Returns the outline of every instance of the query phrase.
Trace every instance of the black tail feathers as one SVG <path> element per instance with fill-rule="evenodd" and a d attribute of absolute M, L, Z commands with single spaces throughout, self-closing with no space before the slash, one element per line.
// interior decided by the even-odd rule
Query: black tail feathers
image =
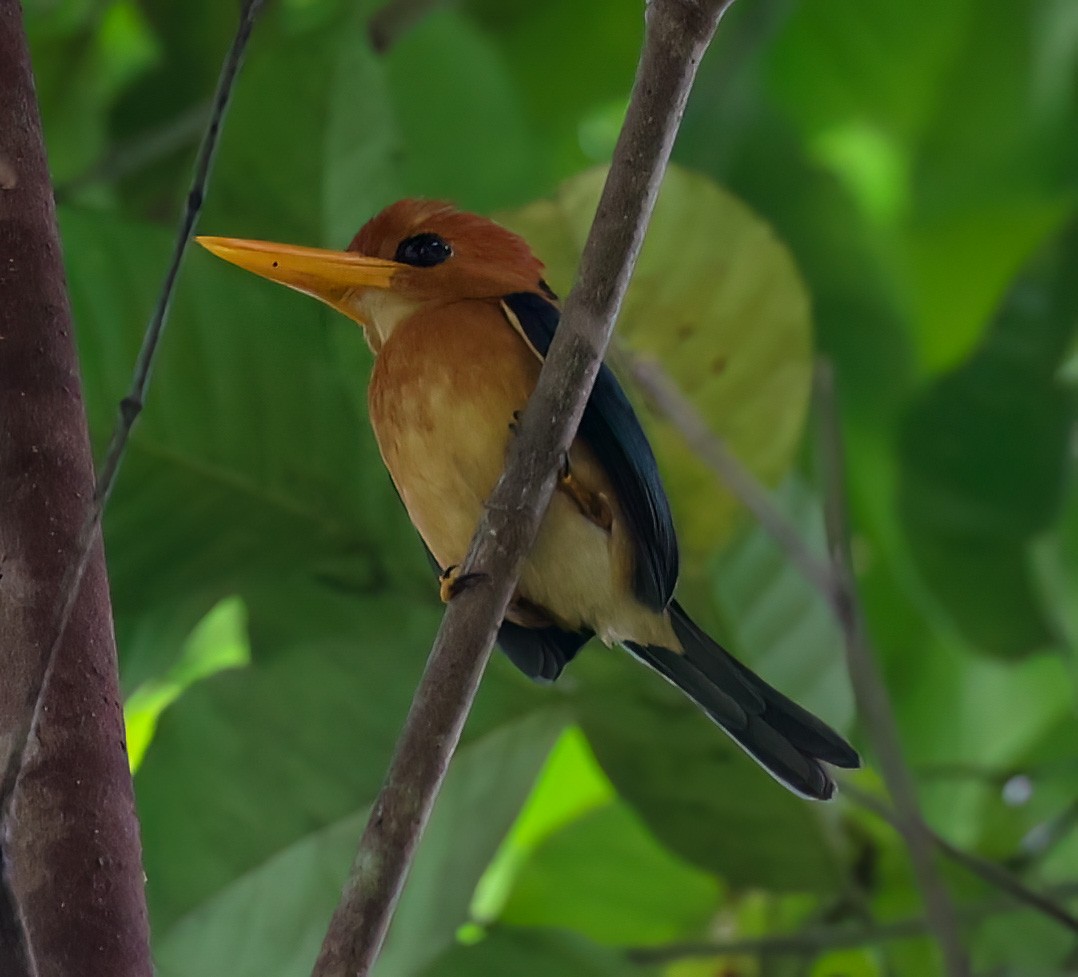
<path fill-rule="evenodd" d="M 632 653 L 688 695 L 711 718 L 774 777 L 796 793 L 809 798 L 827 800 L 833 795 L 835 785 L 821 761 L 846 769 L 860 766 L 859 755 L 841 736 L 816 717 L 777 691 L 730 655 L 695 624 L 675 601 L 669 607 L 672 626 L 683 648 L 683 654 L 658 646 L 627 645 Z"/>

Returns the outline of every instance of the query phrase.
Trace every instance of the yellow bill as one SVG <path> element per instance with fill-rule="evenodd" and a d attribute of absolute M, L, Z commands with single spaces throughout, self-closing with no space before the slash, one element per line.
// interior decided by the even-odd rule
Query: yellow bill
<path fill-rule="evenodd" d="M 227 237 L 198 236 L 196 241 L 218 257 L 256 274 L 316 298 L 344 312 L 348 311 L 343 304 L 346 297 L 357 289 L 369 288 L 390 289 L 394 275 L 405 266 L 393 261 L 365 256 L 357 253 Z"/>

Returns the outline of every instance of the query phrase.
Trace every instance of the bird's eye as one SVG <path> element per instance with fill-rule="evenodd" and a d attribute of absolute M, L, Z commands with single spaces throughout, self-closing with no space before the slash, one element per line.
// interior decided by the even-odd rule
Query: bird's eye
<path fill-rule="evenodd" d="M 398 247 L 395 256 L 397 262 L 419 267 L 431 267 L 442 263 L 452 255 L 452 249 L 448 242 L 436 234 L 432 233 L 421 233 L 403 240 Z"/>

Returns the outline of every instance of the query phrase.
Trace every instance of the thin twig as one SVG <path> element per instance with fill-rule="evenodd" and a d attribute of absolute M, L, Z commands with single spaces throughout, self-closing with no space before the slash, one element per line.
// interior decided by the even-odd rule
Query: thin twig
<path fill-rule="evenodd" d="M 1073 800 L 1062 809 L 1044 821 L 1037 824 L 1026 833 L 1020 843 L 1020 851 L 1006 861 L 1007 867 L 1013 871 L 1026 871 L 1039 861 L 1043 861 L 1078 829 L 1078 800 Z"/>
<path fill-rule="evenodd" d="M 948 977 L 965 977 L 971 972 L 968 957 L 961 941 L 953 902 L 935 866 L 932 836 L 921 814 L 913 780 L 904 759 L 891 704 L 867 631 L 857 594 L 850 553 L 850 534 L 845 495 L 845 465 L 842 436 L 837 409 L 833 371 L 830 362 L 821 359 L 815 372 L 815 396 L 820 428 L 820 449 L 824 486 L 826 528 L 835 573 L 842 601 L 838 610 L 847 652 L 847 665 L 859 713 L 872 740 L 884 780 L 898 813 L 894 824 L 906 843 L 914 873 L 923 894 L 931 928 L 940 948 Z"/>
<path fill-rule="evenodd" d="M 61 587 L 56 616 L 56 629 L 33 695 L 35 706 L 31 722 L 18 732 L 18 747 L 11 752 L 13 759 L 0 782 L 0 824 L 4 823 L 14 784 L 23 765 L 29 740 L 38 722 L 43 696 L 57 651 L 63 640 L 97 536 L 103 511 L 113 488 L 132 428 L 143 407 L 155 356 L 166 321 L 179 270 L 201 209 L 221 128 L 244 51 L 263 0 L 245 0 L 235 36 L 224 62 L 214 99 L 213 108 L 196 162 L 195 170 L 173 252 L 155 309 L 148 324 L 134 371 L 131 388 L 120 404 L 119 416 L 105 457 L 96 481 L 95 491 L 78 537 L 77 554 Z"/>
<path fill-rule="evenodd" d="M 459 736 L 524 561 L 549 502 L 560 460 L 571 443 L 604 353 L 647 225 L 696 69 L 729 0 L 653 0 L 648 7 L 644 46 L 627 114 L 580 266 L 577 283 L 570 293 L 536 389 L 518 423 L 503 475 L 495 488 L 463 568 L 465 572 L 482 574 L 481 583 L 464 592 L 448 606 L 382 789 L 361 840 L 353 868 L 314 969 L 316 977 L 364 977 L 377 957 L 407 872 Z"/>
<path fill-rule="evenodd" d="M 618 359 L 642 389 L 654 408 L 679 431 L 701 460 L 711 467 L 730 490 L 754 515 L 803 575 L 822 595 L 837 615 L 846 602 L 832 569 L 818 559 L 802 538 L 796 526 L 785 516 L 768 491 L 726 446 L 722 439 L 711 431 L 697 412 L 658 363 L 636 357 L 619 348 Z M 1041 912 L 1070 929 L 1078 931 L 1078 919 L 1064 907 L 1030 888 L 1003 867 L 958 848 L 928 828 L 933 843 L 943 855 L 1007 894 L 1016 901 Z M 842 795 L 872 811 L 898 829 L 900 819 L 890 808 L 844 779 L 841 789 Z M 941 768 L 940 773 L 969 775 L 1003 782 L 1020 771 L 992 771 L 962 766 Z"/>
<path fill-rule="evenodd" d="M 113 183 L 142 169 L 196 142 L 213 110 L 214 102 L 209 101 L 188 107 L 173 118 L 133 137 L 112 149 L 81 172 L 55 187 L 55 195 L 58 202 L 69 199 L 87 187 L 103 183 Z M 425 16 L 442 4 L 446 0 L 391 0 L 369 16 L 367 28 L 372 47 L 377 54 L 385 54 Z"/>
<path fill-rule="evenodd" d="M 930 829 L 926 829 L 931 843 L 944 855 L 990 885 L 1006 894 L 1016 902 L 1030 907 L 1055 920 L 1069 930 L 1078 933 L 1078 917 L 1050 896 L 1034 890 L 1002 866 L 958 847 Z M 845 781 L 842 786 L 843 795 L 860 806 L 872 812 L 898 829 L 901 816 L 879 799 Z"/>
<path fill-rule="evenodd" d="M 690 942 L 651 947 L 632 947 L 625 954 L 634 963 L 647 965 L 664 964 L 686 959 L 739 955 L 812 957 L 824 952 L 868 946 L 888 941 L 919 937 L 929 933 L 932 928 L 930 918 L 925 914 L 866 927 L 822 927 L 794 933 L 733 940 L 724 942 Z M 958 908 L 957 915 L 964 924 L 974 924 L 996 915 L 1029 909 L 1029 905 L 1017 905 L 1011 900 L 1001 897 L 983 903 Z M 1052 894 L 1057 900 L 1078 896 L 1078 881 L 1053 887 Z"/>
<path fill-rule="evenodd" d="M 798 530 L 779 509 L 759 481 L 729 449 L 722 438 L 709 429 L 693 406 L 656 361 L 637 357 L 619 349 L 619 358 L 626 364 L 631 375 L 660 414 L 675 426 L 698 457 L 714 471 L 719 478 L 756 518 L 806 579 L 820 594 L 838 617 L 842 602 L 835 574 L 829 564 L 814 553 Z"/>
<path fill-rule="evenodd" d="M 55 195 L 58 202 L 66 200 L 86 187 L 101 183 L 112 183 L 144 168 L 195 142 L 206 129 L 206 124 L 214 109 L 212 101 L 189 107 L 177 116 L 144 132 L 113 148 L 83 171 L 55 188 Z"/>

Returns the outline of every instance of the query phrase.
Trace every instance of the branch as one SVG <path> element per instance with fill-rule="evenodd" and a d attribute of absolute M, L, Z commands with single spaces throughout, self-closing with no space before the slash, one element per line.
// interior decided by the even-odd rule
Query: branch
<path fill-rule="evenodd" d="M 730 490 L 755 516 L 806 578 L 822 595 L 842 623 L 839 612 L 850 600 L 830 567 L 819 560 L 757 479 L 729 450 L 722 439 L 709 430 L 703 420 L 658 363 L 637 358 L 619 348 L 619 357 L 657 411 L 679 431 L 701 460 L 711 467 Z M 1078 932 L 1078 919 L 1063 906 L 1030 888 L 1002 866 L 954 846 L 926 826 L 932 842 L 944 856 L 957 863 L 1017 901 Z M 849 799 L 874 812 L 898 830 L 900 823 L 898 815 L 877 799 L 857 788 L 846 779 L 842 784 L 842 793 Z M 947 768 L 939 772 L 992 778 L 993 782 L 1003 782 L 1018 771 L 986 771 L 980 768 L 959 767 L 955 770 Z M 1077 804 L 1066 813 L 1078 810 Z"/>
<path fill-rule="evenodd" d="M 627 950 L 626 955 L 633 963 L 646 965 L 664 964 L 686 959 L 738 955 L 811 957 L 829 951 L 862 947 L 889 941 L 923 936 L 932 930 L 932 922 L 926 914 L 854 929 L 842 927 L 823 927 L 795 933 L 719 942 L 691 942 L 652 947 L 635 947 Z M 966 924 L 977 923 L 993 916 L 1029 907 L 1016 905 L 1008 899 L 998 898 L 981 904 L 964 907 L 958 910 L 958 917 Z M 1078 883 L 1068 883 L 1053 887 L 1052 895 L 1058 899 L 1072 898 L 1078 894 Z"/>
<path fill-rule="evenodd" d="M 63 203 L 87 187 L 102 183 L 114 183 L 194 143 L 204 133 L 214 107 L 213 100 L 189 106 L 172 119 L 151 128 L 112 148 L 81 172 L 55 187 L 55 197 L 58 203 Z M 369 16 L 367 28 L 372 48 L 377 54 L 385 54 L 426 15 L 442 4 L 445 0 L 392 0 Z M 0 172 L 0 185 L 4 176 Z"/>
<path fill-rule="evenodd" d="M 56 202 L 62 203 L 88 186 L 100 183 L 111 183 L 140 170 L 194 143 L 205 130 L 213 109 L 213 103 L 207 102 L 188 107 L 177 116 L 138 135 L 113 148 L 83 171 L 55 188 Z"/>
<path fill-rule="evenodd" d="M 1061 904 L 1045 894 L 1032 889 L 1012 873 L 1000 865 L 957 847 L 928 828 L 929 840 L 946 857 L 967 869 L 971 873 L 1007 895 L 1016 902 L 1038 911 L 1059 923 L 1072 932 L 1078 933 L 1078 917 Z M 846 796 L 859 805 L 872 812 L 898 829 L 900 816 L 879 799 L 845 782 L 842 789 Z"/>
<path fill-rule="evenodd" d="M 827 528 L 834 567 L 821 563 L 751 475 L 701 421 L 697 413 L 656 365 L 635 361 L 631 372 L 659 409 L 682 433 L 688 442 L 753 513 L 832 608 L 842 628 L 847 649 L 848 666 L 857 703 L 879 757 L 884 778 L 902 816 L 894 823 L 906 842 L 929 913 L 929 917 L 950 977 L 961 977 L 969 973 L 969 965 L 960 942 L 950 897 L 935 872 L 928 832 L 918 808 L 913 783 L 903 759 L 891 707 L 870 646 L 857 597 L 850 562 L 843 479 L 841 439 L 833 403 L 833 383 L 828 366 L 819 367 L 816 390 L 822 418 L 822 452 L 826 474 Z"/>
<path fill-rule="evenodd" d="M 839 618 L 842 601 L 836 576 L 828 563 L 818 557 L 807 544 L 796 526 L 787 519 L 758 480 L 730 450 L 723 439 L 710 430 L 693 406 L 656 361 L 639 358 L 619 349 L 620 358 L 626 363 L 629 372 L 656 410 L 678 430 L 699 458 L 711 468 L 737 499 L 745 505 L 807 580 L 821 595 Z"/>
<path fill-rule="evenodd" d="M 850 554 L 850 536 L 844 485 L 845 464 L 841 429 L 836 404 L 833 370 L 828 360 L 818 362 L 815 379 L 815 392 L 820 428 L 820 448 L 824 482 L 826 528 L 841 599 L 838 616 L 845 636 L 847 663 L 858 710 L 870 734 L 884 780 L 898 812 L 894 825 L 906 843 L 913 869 L 924 898 L 931 929 L 939 945 L 948 977 L 964 977 L 970 973 L 969 960 L 960 938 L 954 904 L 935 867 L 932 835 L 921 814 L 913 780 L 904 759 L 891 703 L 871 645 L 857 593 Z"/>
<path fill-rule="evenodd" d="M 106 569 L 99 540 L 85 547 L 86 586 L 70 602 L 64 639 L 55 639 L 56 613 L 70 568 L 81 548 L 80 529 L 93 488 L 93 470 L 52 193 L 20 3 L 0 0 L 0 514 L 0 973 L 7 977 L 78 974 L 82 977 L 148 977 L 152 970 L 138 828 L 127 758 Z"/>
<path fill-rule="evenodd" d="M 536 389 L 521 418 L 507 457 L 506 471 L 495 488 L 463 571 L 482 574 L 482 583 L 463 592 L 447 609 L 383 786 L 364 833 L 343 897 L 335 912 L 313 972 L 318 977 L 364 977 L 379 953 L 407 872 L 452 755 L 524 561 L 549 502 L 560 461 L 571 443 L 612 331 L 660 184 L 696 70 L 729 0 L 653 0 L 648 7 L 644 46 L 627 114 L 581 262 L 576 285 L 570 293 Z"/>
<path fill-rule="evenodd" d="M 149 129 L 112 148 L 85 169 L 55 188 L 56 202 L 64 202 L 91 185 L 114 183 L 196 142 L 204 132 L 214 108 L 214 101 L 206 101 L 187 107 L 175 117 Z M 369 17 L 367 30 L 373 50 L 379 54 L 384 54 L 425 15 L 445 0 L 391 0 Z"/>

